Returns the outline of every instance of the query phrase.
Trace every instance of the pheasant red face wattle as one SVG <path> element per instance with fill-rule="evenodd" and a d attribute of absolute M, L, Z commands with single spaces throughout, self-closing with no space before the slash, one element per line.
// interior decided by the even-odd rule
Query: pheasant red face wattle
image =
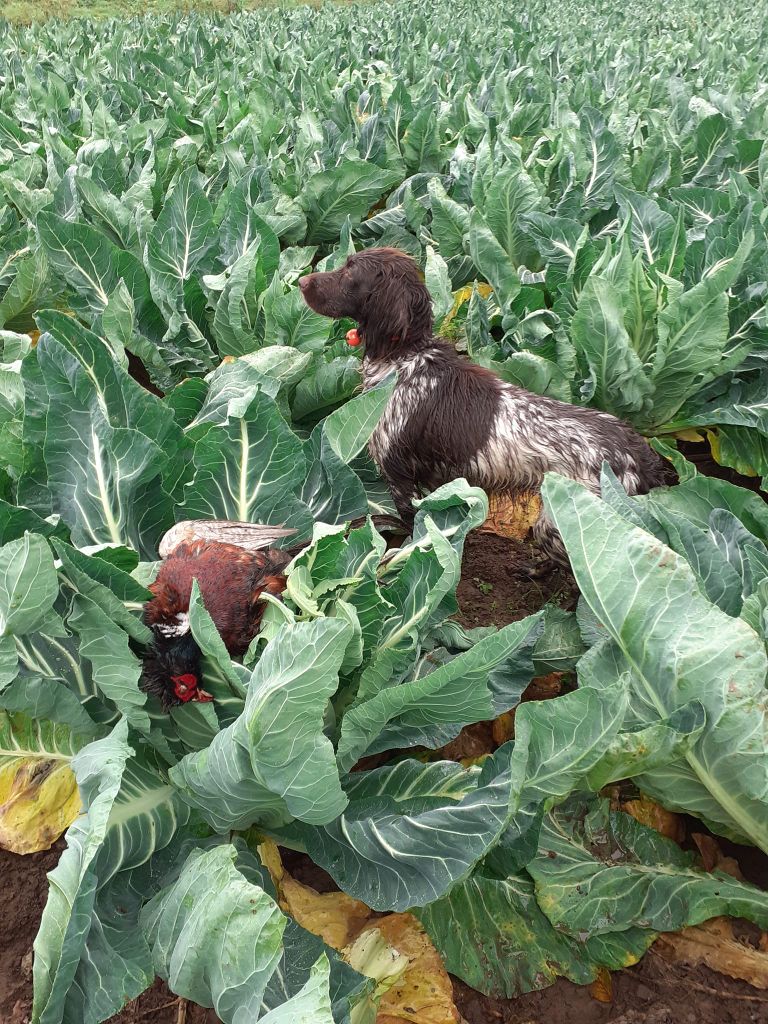
<path fill-rule="evenodd" d="M 213 699 L 212 695 L 199 687 L 197 677 L 190 673 L 186 673 L 181 675 L 171 677 L 171 681 L 174 685 L 174 692 L 176 696 L 181 702 L 186 703 L 191 701 L 206 702 L 211 702 Z"/>

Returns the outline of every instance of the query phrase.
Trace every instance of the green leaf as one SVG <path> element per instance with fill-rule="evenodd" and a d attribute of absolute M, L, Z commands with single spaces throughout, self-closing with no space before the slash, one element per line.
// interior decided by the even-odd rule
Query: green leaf
<path fill-rule="evenodd" d="M 49 263 L 52 269 L 60 274 L 75 293 L 76 308 L 91 318 L 102 313 L 107 306 L 110 295 L 118 283 L 113 264 L 113 254 L 116 250 L 115 246 L 100 232 L 86 224 L 67 221 L 50 211 L 44 211 L 37 217 L 37 228 Z"/>
<path fill-rule="evenodd" d="M 113 353 L 118 361 L 124 362 L 124 354 L 123 349 L 131 349 L 134 330 L 135 312 L 135 306 L 132 298 L 122 278 L 108 297 L 107 304 L 101 315 L 101 321 L 104 332 L 113 347 Z"/>
<path fill-rule="evenodd" d="M 697 475 L 698 471 L 694 464 L 686 459 L 684 455 L 679 450 L 674 440 L 669 442 L 660 438 L 652 438 L 650 442 L 651 447 L 660 455 L 672 464 L 678 477 L 679 483 L 685 483 Z"/>
<path fill-rule="evenodd" d="M 350 463 L 360 452 L 368 442 L 392 394 L 396 379 L 392 375 L 373 388 L 347 402 L 340 408 L 326 417 L 323 423 L 323 435 L 339 459 L 346 464 Z"/>
<path fill-rule="evenodd" d="M 402 154 L 408 169 L 411 173 L 440 170 L 440 148 L 437 119 L 435 111 L 428 106 L 424 106 L 416 115 L 406 129 L 402 139 Z"/>
<path fill-rule="evenodd" d="M 288 818 L 288 813 L 308 822 L 323 823 L 335 819 L 346 804 L 337 773 L 333 748 L 321 730 L 327 702 L 338 686 L 338 673 L 349 637 L 349 627 L 341 619 L 319 619 L 314 622 L 284 626 L 268 644 L 249 682 L 245 708 L 235 723 L 219 733 L 207 749 L 188 756 L 170 772 L 171 779 L 191 806 L 197 808 L 217 832 Z"/>
<path fill-rule="evenodd" d="M 734 255 L 725 259 L 702 281 L 670 302 L 658 316 L 658 338 L 651 375 L 655 391 L 653 414 L 655 424 L 661 424 L 673 418 L 688 397 L 716 375 L 725 350 L 729 334 L 727 290 L 739 275 L 754 242 L 753 233 L 747 232 Z"/>
<path fill-rule="evenodd" d="M 90 737 L 78 735 L 65 725 L 39 719 L 22 713 L 10 714 L 0 710 L 0 768 L 19 758 L 38 760 L 42 762 L 56 762 L 69 763 Z"/>
<path fill-rule="evenodd" d="M 147 735 L 150 728 L 150 720 L 144 707 L 147 695 L 139 689 L 138 682 L 141 675 L 141 663 L 130 649 L 128 634 L 118 627 L 107 614 L 90 598 L 78 593 L 73 602 L 73 612 L 69 618 L 69 624 L 80 636 L 80 655 L 91 662 L 93 679 L 104 696 L 111 700 L 134 728 Z"/>
<path fill-rule="evenodd" d="M 432 902 L 467 875 L 500 834 L 517 796 L 512 769 L 502 763 L 483 785 L 477 785 L 477 776 L 450 762 L 439 762 L 425 766 L 415 761 L 401 761 L 397 766 L 348 775 L 346 789 L 349 805 L 346 811 L 322 829 L 296 824 L 289 827 L 289 835 L 302 843 L 313 860 L 331 874 L 341 889 L 375 909 L 402 910 Z"/>
<path fill-rule="evenodd" d="M 440 254 L 447 260 L 463 255 L 465 250 L 464 240 L 470 230 L 470 213 L 467 209 L 448 197 L 443 186 L 438 178 L 432 178 L 428 185 L 428 190 L 432 215 L 431 232 L 437 243 Z"/>
<path fill-rule="evenodd" d="M 516 712 L 515 721 L 516 748 L 512 757 L 526 757 L 525 777 L 522 788 L 521 806 L 553 797 L 562 798 L 569 793 L 601 763 L 616 737 L 624 719 L 627 703 L 626 689 L 621 680 L 615 680 L 599 690 L 586 687 L 555 700 L 523 704 Z"/>
<path fill-rule="evenodd" d="M 329 363 L 315 355 L 315 361 L 309 373 L 298 383 L 292 403 L 292 414 L 294 419 L 298 421 L 309 419 L 313 422 L 318 418 L 351 398 L 360 385 L 360 363 L 358 358 L 351 356 L 333 358 Z"/>
<path fill-rule="evenodd" d="M 359 223 L 367 211 L 401 179 L 397 172 L 380 168 L 373 164 L 345 159 L 334 167 L 309 177 L 303 189 L 299 200 L 307 218 L 306 242 L 311 243 L 321 243 L 335 240 L 348 216 L 355 223 Z"/>
<path fill-rule="evenodd" d="M 99 730 L 80 702 L 80 698 L 59 680 L 23 677 L 18 677 L 0 690 L 0 707 L 11 713 L 22 713 L 37 721 L 39 725 L 46 724 L 52 727 L 54 723 L 66 726 L 74 732 L 88 740 L 95 738 Z"/>
<path fill-rule="evenodd" d="M 623 187 L 617 184 L 614 188 L 621 216 L 629 223 L 632 246 L 635 251 L 640 253 L 648 265 L 664 264 L 664 258 L 671 248 L 675 234 L 675 219 L 660 208 L 658 204 L 650 197 Z"/>
<path fill-rule="evenodd" d="M 761 703 L 768 664 L 765 648 L 755 633 L 743 621 L 729 617 L 704 598 L 688 563 L 651 535 L 629 524 L 577 483 L 555 475 L 547 475 L 542 492 L 546 506 L 567 547 L 575 575 L 587 604 L 614 642 L 610 660 L 600 675 L 606 682 L 618 673 L 629 673 L 631 706 L 637 725 L 652 725 L 695 699 L 707 708 L 708 727 L 681 761 L 640 777 L 639 784 L 669 807 L 701 815 L 714 830 L 744 837 L 765 848 L 768 844 L 764 808 L 768 793 L 768 747 L 764 741 L 765 709 Z"/>
<path fill-rule="evenodd" d="M 24 436 L 41 444 L 52 503 L 71 527 L 73 543 L 83 546 L 104 543 L 130 546 L 149 555 L 159 534 L 170 525 L 171 506 L 159 478 L 184 442 L 171 410 L 149 393 L 114 362 L 102 340 L 71 318 L 49 311 L 37 317 L 45 332 L 36 348 L 36 395 L 32 408 L 28 396 Z M 36 433 L 27 433 L 31 415 Z"/>
<path fill-rule="evenodd" d="M 234 864 L 238 853 L 233 846 L 219 846 L 207 852 L 192 851 L 176 882 L 152 899 L 141 912 L 140 923 L 150 948 L 155 971 L 167 982 L 172 991 L 201 1005 L 212 1005 L 220 1019 L 227 1024 L 244 1019 L 256 1019 L 261 1008 L 266 986 L 280 959 L 285 919 L 274 900 L 262 889 L 246 880 Z"/>
<path fill-rule="evenodd" d="M 416 913 L 444 960 L 447 970 L 473 988 L 491 997 L 508 999 L 549 986 L 560 976 L 582 986 L 596 979 L 603 967 L 616 970 L 637 961 L 657 936 L 649 930 L 629 929 L 616 936 L 576 939 L 556 931 L 537 903 L 533 882 L 526 873 L 510 873 L 506 878 L 497 878 L 478 869 L 469 879 L 453 888 L 446 896 Z M 472 941 L 467 941 L 467 928 L 471 930 Z"/>
<path fill-rule="evenodd" d="M 696 173 L 693 182 L 712 182 L 717 179 L 717 175 L 730 147 L 730 126 L 726 118 L 721 113 L 717 112 L 703 118 L 697 126 L 695 133 L 695 146 L 698 163 Z"/>
<path fill-rule="evenodd" d="M 616 137 L 606 124 L 602 114 L 593 108 L 586 107 L 580 112 L 579 141 L 583 149 L 583 153 L 579 153 L 580 175 L 583 185 L 583 200 L 585 207 L 593 209 L 604 209 L 609 205 L 612 198 L 614 182 L 617 171 L 621 169 L 623 155 Z"/>
<path fill-rule="evenodd" d="M 490 359 L 481 350 L 475 357 L 475 361 L 491 370 L 504 380 L 524 388 L 536 394 L 555 398 L 561 401 L 570 402 L 572 398 L 570 382 L 557 363 L 544 358 L 535 353 L 526 351 L 516 352 L 502 362 Z"/>
<path fill-rule="evenodd" d="M 257 250 L 251 247 L 233 263 L 217 302 L 213 323 L 213 329 L 220 355 L 240 356 L 257 348 L 260 342 L 257 320 L 259 314 L 257 299 L 260 274 L 261 269 Z"/>
<path fill-rule="evenodd" d="M 751 533 L 763 541 L 768 543 L 768 507 L 758 494 L 724 480 L 699 474 L 672 488 L 657 489 L 648 496 L 633 500 L 642 507 L 646 507 L 654 517 L 660 509 L 679 513 L 701 529 L 708 530 L 712 512 L 717 509 L 726 509 L 733 513 Z"/>
<path fill-rule="evenodd" d="M 540 256 L 546 264 L 546 279 L 548 288 L 556 293 L 572 276 L 578 254 L 588 237 L 588 232 L 578 220 L 535 212 L 530 212 L 522 219 L 521 227 L 533 241 Z"/>
<path fill-rule="evenodd" d="M 190 168 L 180 175 L 157 220 L 148 239 L 146 258 L 153 297 L 160 307 L 168 313 L 185 308 L 184 286 L 216 243 L 216 233 L 210 201 L 198 183 L 199 174 L 195 168 Z"/>
<path fill-rule="evenodd" d="M 554 926 L 574 935 L 598 935 L 636 927 L 671 932 L 725 914 L 746 918 L 764 927 L 768 914 L 768 903 L 760 890 L 720 872 L 709 872 L 692 868 L 693 855 L 683 852 L 675 843 L 623 813 L 610 811 L 609 801 L 575 797 L 544 817 L 537 856 L 527 866 L 536 884 L 536 899 Z"/>
<path fill-rule="evenodd" d="M 702 589 L 711 602 L 730 615 L 735 616 L 740 613 L 742 602 L 742 577 L 731 564 L 708 533 L 691 524 L 685 517 L 673 512 L 664 513 L 660 511 L 655 515 L 666 534 L 670 547 L 685 557 L 698 578 Z"/>
<path fill-rule="evenodd" d="M 632 262 L 632 267 L 624 302 L 624 322 L 633 348 L 644 365 L 651 355 L 656 342 L 657 294 L 645 272 L 642 255 L 638 252 Z"/>
<path fill-rule="evenodd" d="M 506 252 L 496 238 L 479 212 L 474 208 L 471 214 L 469 234 L 469 246 L 472 260 L 477 271 L 493 288 L 499 305 L 504 307 L 510 303 L 520 291 L 521 285 L 517 272 Z"/>
<path fill-rule="evenodd" d="M 538 190 L 533 180 L 523 168 L 521 163 L 516 162 L 508 164 L 496 172 L 486 194 L 483 209 L 485 221 L 506 253 L 515 270 L 524 264 L 528 269 L 535 269 L 536 250 L 531 244 L 522 225 L 524 216 L 540 209 L 541 201 Z"/>
<path fill-rule="evenodd" d="M 687 754 L 701 734 L 706 724 L 706 710 L 700 702 L 694 700 L 677 710 L 667 719 L 631 732 L 620 732 L 613 739 L 600 759 L 589 772 L 586 778 L 590 788 L 597 791 L 612 783 L 635 777 L 649 771 L 665 766 Z M 590 652 L 582 660 L 579 666 L 579 681 L 585 688 L 594 682 L 600 689 L 605 680 L 592 677 L 593 668 L 599 676 L 600 649 L 599 645 L 592 649 L 598 656 L 594 658 Z"/>
<path fill-rule="evenodd" d="M 297 348 L 303 351 L 320 351 L 324 346 L 330 334 L 333 321 L 314 312 L 304 301 L 298 288 L 292 288 L 285 292 L 279 278 L 276 274 L 267 290 L 263 294 L 262 301 L 265 319 L 264 336 L 272 344 Z"/>
<path fill-rule="evenodd" d="M 489 673 L 515 652 L 527 639 L 538 623 L 538 617 L 529 617 L 521 622 L 509 625 L 493 635 L 481 640 L 467 651 L 418 679 L 385 689 L 347 713 L 342 726 L 338 755 L 340 766 L 347 771 L 367 752 L 406 747 L 423 740 L 419 733 L 426 727 L 442 724 L 464 725 L 491 719 L 494 713 L 488 681 Z M 415 733 L 418 739 L 409 739 L 410 733 Z"/>
<path fill-rule="evenodd" d="M 140 585 L 127 573 L 100 558 L 87 555 L 54 538 L 52 542 L 62 565 L 61 572 L 75 590 L 95 603 L 117 625 L 124 630 L 134 639 L 145 644 L 151 644 L 154 635 L 126 606 L 126 602 L 141 604 L 150 599 L 151 593 Z"/>
<path fill-rule="evenodd" d="M 283 1005 L 268 1012 L 261 1020 L 263 1024 L 334 1024 L 329 988 L 330 969 L 327 957 L 323 954 L 311 970 L 310 976 L 300 991 Z"/>
<path fill-rule="evenodd" d="M 172 855 L 189 841 L 187 808 L 144 756 L 126 761 L 122 769 L 107 746 L 112 737 L 84 749 L 74 763 L 88 815 L 68 831 L 68 848 L 61 859 L 54 886 L 36 943 L 36 965 L 60 963 L 53 971 L 57 998 L 52 999 L 40 1020 L 73 1021 L 96 1024 L 118 1012 L 127 1001 L 135 998 L 151 984 L 154 973 L 149 949 L 138 928 L 139 904 L 156 893 L 164 870 L 164 849 Z M 61 900 L 73 902 L 82 931 L 76 932 L 71 923 L 65 934 L 56 925 L 67 917 Z M 120 789 L 103 793 L 117 768 Z M 80 760 L 92 754 L 85 777 Z M 101 808 L 102 797 L 108 795 L 112 807 Z M 94 792 L 98 794 L 98 817 L 94 815 Z M 101 810 L 109 815 L 104 829 Z M 152 857 L 154 872 L 146 866 Z"/>
<path fill-rule="evenodd" d="M 580 294 L 571 327 L 572 340 L 577 349 L 585 355 L 595 386 L 595 402 L 601 408 L 623 417 L 642 411 L 653 390 L 653 385 L 645 375 L 641 361 L 632 344 L 624 324 L 624 310 L 618 290 L 606 280 L 592 275 L 588 280 Z"/>
<path fill-rule="evenodd" d="M 536 642 L 533 654 L 536 670 L 534 675 L 540 675 L 555 671 L 566 671 L 572 669 L 585 650 L 584 645 L 575 615 L 554 605 L 546 605 L 543 614 L 543 630 Z"/>
<path fill-rule="evenodd" d="M 221 700 L 232 694 L 240 698 L 244 698 L 246 689 L 238 670 L 238 666 L 231 659 L 210 615 L 203 605 L 198 580 L 194 579 L 189 602 L 189 619 L 191 632 L 205 658 L 214 662 L 226 685 L 222 693 L 213 692 L 220 706 Z"/>
<path fill-rule="evenodd" d="M 290 347 L 270 345 L 248 354 L 242 360 L 262 375 L 273 377 L 283 383 L 285 387 L 291 388 L 296 386 L 306 375 L 307 368 L 312 361 L 312 355 L 308 352 L 299 352 Z"/>
<path fill-rule="evenodd" d="M 15 276 L 0 299 L 0 326 L 4 327 L 14 325 L 19 329 L 25 329 L 32 324 L 31 316 L 39 307 L 44 296 L 49 274 L 48 262 L 42 249 L 33 255 L 19 261 Z M 5 361 L 9 361 L 5 352 Z"/>
<path fill-rule="evenodd" d="M 451 288 L 451 281 L 448 267 L 441 255 L 437 253 L 431 246 L 427 246 L 427 253 L 425 269 L 425 281 L 432 298 L 432 306 L 435 323 L 439 325 L 453 307 L 454 299 Z"/>
<path fill-rule="evenodd" d="M 86 812 L 71 827 L 67 834 L 67 846 L 51 876 L 52 885 L 34 945 L 34 999 L 32 1017 L 33 1024 L 58 1024 L 64 1019 L 67 998 L 90 927 L 97 884 L 95 862 L 107 831 L 110 817 L 130 752 L 127 742 L 127 722 L 121 722 L 110 735 L 83 748 L 73 763 Z"/>
<path fill-rule="evenodd" d="M 307 529 L 309 515 L 295 493 L 304 478 L 305 464 L 301 443 L 285 422 L 272 398 L 259 390 L 242 414 L 220 426 L 211 426 L 196 442 L 193 455 L 194 473 L 192 481 L 186 486 L 183 513 L 184 518 L 211 518 L 279 525 L 297 525 L 302 531 Z"/>
<path fill-rule="evenodd" d="M 0 550 L 0 635 L 32 633 L 44 623 L 51 613 L 59 588 L 51 552 L 44 538 L 26 532 L 23 537 L 4 545 Z"/>

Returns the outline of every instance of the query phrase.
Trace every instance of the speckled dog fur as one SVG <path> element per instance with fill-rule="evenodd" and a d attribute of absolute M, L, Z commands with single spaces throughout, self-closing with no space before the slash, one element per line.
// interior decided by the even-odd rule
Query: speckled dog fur
<path fill-rule="evenodd" d="M 340 270 L 308 275 L 299 281 L 305 301 L 319 314 L 356 319 L 365 350 L 362 366 L 364 388 L 370 388 L 396 369 L 397 385 L 368 446 L 388 484 L 400 514 L 409 523 L 414 515 L 411 499 L 459 476 L 493 494 L 508 495 L 539 490 L 545 472 L 557 471 L 598 492 L 601 467 L 606 460 L 629 495 L 643 493 L 664 482 L 663 463 L 638 433 L 613 415 L 532 394 L 461 358 L 450 345 L 434 337 L 430 298 L 414 260 L 395 249 L 371 249 L 352 256 Z M 544 554 L 567 565 L 567 557 L 555 528 L 542 512 L 533 533 Z"/>

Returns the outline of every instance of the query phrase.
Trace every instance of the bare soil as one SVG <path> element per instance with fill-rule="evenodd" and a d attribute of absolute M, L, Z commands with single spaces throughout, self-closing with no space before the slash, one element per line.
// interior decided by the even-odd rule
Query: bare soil
<path fill-rule="evenodd" d="M 540 579 L 535 576 L 535 564 L 532 550 L 527 543 L 484 532 L 473 532 L 466 537 L 462 570 L 462 578 L 456 592 L 460 610 L 456 618 L 467 628 L 491 624 L 499 627 L 523 618 L 538 610 L 550 601 L 567 606 L 571 604 L 578 593 L 572 576 L 565 569 L 554 569 Z"/>
<path fill-rule="evenodd" d="M 455 1000 L 467 1024 L 710 1024 L 768 1024 L 768 995 L 702 967 L 692 969 L 668 964 L 652 951 L 637 966 L 613 974 L 612 1002 L 599 1002 L 588 990 L 561 979 L 548 989 L 511 1000 L 488 999 L 454 979 Z M 532 579 L 530 552 L 525 544 L 486 534 L 473 534 L 466 542 L 462 581 L 459 587 L 460 621 L 468 627 L 492 623 L 499 626 L 526 616 L 551 599 L 567 606 L 573 602 L 574 583 L 567 573 L 558 571 L 541 579 Z M 3 912 L 0 918 L 0 1024 L 28 1024 L 31 1010 L 31 949 L 47 893 L 46 873 L 54 867 L 64 843 L 59 842 L 51 851 L 23 858 L 0 850 L 0 885 L 3 897 Z M 113 1024 L 218 1024 L 214 1012 L 179 1000 L 160 982 L 111 1020 Z M 336 888 L 330 877 L 304 856 L 286 851 L 285 866 L 295 877 L 323 892 Z M 768 859 L 758 852 L 720 842 L 726 853 L 736 857 L 747 878 L 768 888 Z"/>

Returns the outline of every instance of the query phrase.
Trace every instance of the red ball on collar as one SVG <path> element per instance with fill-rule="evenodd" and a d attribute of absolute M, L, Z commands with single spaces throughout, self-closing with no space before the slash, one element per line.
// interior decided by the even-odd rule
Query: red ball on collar
<path fill-rule="evenodd" d="M 353 328 L 346 333 L 346 339 L 348 344 L 353 347 L 356 347 L 362 344 L 363 339 L 361 337 L 357 328 Z M 397 342 L 401 340 L 396 334 L 389 339 L 393 342 Z"/>

